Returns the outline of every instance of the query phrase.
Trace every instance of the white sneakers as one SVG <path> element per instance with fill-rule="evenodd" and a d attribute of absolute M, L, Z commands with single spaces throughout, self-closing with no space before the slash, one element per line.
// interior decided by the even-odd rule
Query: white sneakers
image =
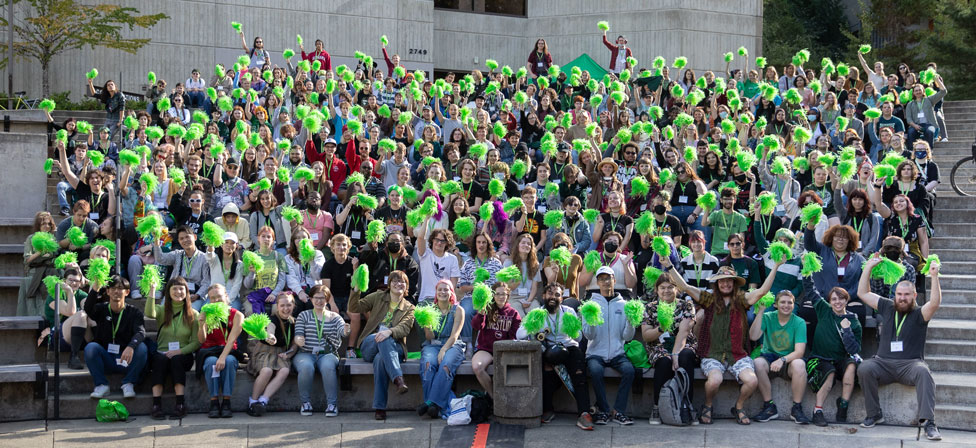
<path fill-rule="evenodd" d="M 305 416 L 311 416 L 313 413 L 313 409 L 311 404 L 306 402 L 302 404 L 300 411 L 300 415 Z"/>
<path fill-rule="evenodd" d="M 337 406 L 333 404 L 329 404 L 325 412 L 326 417 L 337 417 L 339 412 Z"/>
<path fill-rule="evenodd" d="M 96 399 L 100 399 L 105 397 L 109 393 L 110 389 L 108 385 L 97 385 L 94 389 L 90 396 L 91 398 Z"/>
<path fill-rule="evenodd" d="M 134 388 L 134 385 L 130 383 L 126 383 L 121 386 L 121 388 L 123 392 L 123 397 L 126 398 L 134 398 L 136 395 Z"/>

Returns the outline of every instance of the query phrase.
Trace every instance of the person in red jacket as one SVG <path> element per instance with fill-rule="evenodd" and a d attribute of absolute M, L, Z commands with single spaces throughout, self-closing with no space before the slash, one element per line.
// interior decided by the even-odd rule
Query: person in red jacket
<path fill-rule="evenodd" d="M 321 161 L 325 165 L 334 156 L 335 150 L 335 140 L 328 137 L 330 132 L 328 127 L 323 125 L 319 132 L 313 135 L 306 140 L 304 151 L 306 163 L 310 166 L 317 161 Z M 326 146 L 331 141 L 333 146 L 331 154 L 326 151 Z"/>
<path fill-rule="evenodd" d="M 320 61 L 322 70 L 331 71 L 331 58 L 329 53 L 324 50 L 324 44 L 322 40 L 318 39 L 315 42 L 315 50 L 311 53 L 306 53 L 303 44 L 300 44 L 301 55 L 303 60 L 307 60 L 311 63 L 316 60 Z"/>
<path fill-rule="evenodd" d="M 345 159 L 350 172 L 359 172 L 363 162 L 368 160 L 372 162 L 372 166 L 377 166 L 378 162 L 370 157 L 371 145 L 368 139 L 362 136 L 354 135 L 346 128 L 343 129 L 342 143 L 346 145 Z M 375 172 L 373 177 L 380 177 Z"/>
<path fill-rule="evenodd" d="M 537 40 L 535 47 L 528 57 L 526 68 L 533 78 L 544 75 L 546 75 L 549 68 L 552 64 L 552 57 L 549 51 L 547 43 L 544 39 L 541 38 Z"/>
<path fill-rule="evenodd" d="M 400 58 L 399 54 L 394 54 L 391 58 L 388 54 L 385 43 L 382 47 L 382 51 L 387 67 L 387 72 L 386 74 L 388 78 L 393 78 L 399 83 L 403 81 L 394 76 L 394 71 L 395 67 L 400 66 Z"/>
<path fill-rule="evenodd" d="M 332 183 L 332 192 L 334 196 L 338 193 L 339 186 L 343 184 L 348 173 L 347 166 L 345 162 L 341 160 L 335 155 L 337 146 L 336 141 L 331 138 L 325 140 L 323 145 L 324 149 L 322 156 L 319 160 L 323 163 L 326 176 Z M 310 165 L 315 161 L 309 160 Z"/>
<path fill-rule="evenodd" d="M 618 74 L 626 68 L 626 58 L 633 56 L 631 50 L 627 45 L 627 39 L 622 35 L 618 36 L 616 40 L 616 45 L 612 44 L 607 38 L 605 30 L 603 33 L 603 44 L 609 49 L 611 53 L 609 68 L 611 72 Z"/>

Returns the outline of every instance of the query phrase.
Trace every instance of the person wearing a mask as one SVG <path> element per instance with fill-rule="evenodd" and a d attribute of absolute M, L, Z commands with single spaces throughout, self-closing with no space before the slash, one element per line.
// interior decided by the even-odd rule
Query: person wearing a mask
<path fill-rule="evenodd" d="M 590 300 L 600 306 L 602 323 L 592 325 L 584 320 L 582 324 L 582 334 L 589 340 L 586 351 L 586 363 L 596 397 L 598 412 L 592 417 L 597 425 L 606 425 L 611 419 L 621 425 L 630 425 L 634 422 L 625 413 L 635 372 L 633 364 L 626 356 L 623 345 L 634 336 L 635 328 L 625 317 L 624 308 L 625 301 L 620 294 L 614 292 L 614 271 L 610 267 L 602 266 L 597 271 L 596 276 L 599 291 L 592 294 Z M 615 402 L 612 409 L 607 401 L 604 380 L 604 369 L 609 366 L 621 374 Z"/>
<path fill-rule="evenodd" d="M 407 208 L 403 206 L 403 189 L 397 185 L 393 185 L 388 189 L 386 203 L 375 212 L 374 218 L 383 222 L 387 233 L 398 232 L 407 233 L 406 222 Z"/>
<path fill-rule="evenodd" d="M 859 246 L 857 250 L 862 256 L 867 257 L 874 252 L 879 243 L 882 227 L 882 220 L 879 214 L 872 210 L 871 202 L 867 193 L 863 188 L 853 188 L 847 196 L 847 203 L 845 207 L 840 189 L 835 187 L 834 194 L 834 205 L 840 224 L 849 225 L 859 233 Z M 870 164 L 865 165 L 870 169 Z"/>
<path fill-rule="evenodd" d="M 881 244 L 880 252 L 881 256 L 902 265 L 906 270 L 898 282 L 905 281 L 915 284 L 917 276 L 915 267 L 911 264 L 909 260 L 905 255 L 905 242 L 901 237 L 892 235 L 885 238 Z M 871 292 L 879 296 L 891 299 L 895 298 L 896 286 L 885 284 L 883 279 L 879 278 L 873 278 L 870 280 Z"/>
<path fill-rule="evenodd" d="M 553 399 L 555 392 L 564 386 L 556 369 L 563 370 L 571 379 L 578 417 L 576 426 L 583 430 L 592 431 L 594 420 L 590 412 L 590 403 L 585 356 L 579 347 L 579 338 L 569 337 L 560 327 L 564 315 L 578 316 L 572 308 L 562 304 L 563 288 L 559 283 L 549 283 L 543 295 L 543 305 L 548 315 L 545 324 L 540 332 L 531 335 L 523 326 L 519 326 L 515 337 L 524 340 L 535 339 L 543 342 L 543 408 L 542 423 L 550 423 L 555 417 Z"/>
<path fill-rule="evenodd" d="M 720 210 L 711 211 L 706 209 L 703 211 L 704 215 L 703 226 L 712 228 L 711 248 L 710 253 L 717 256 L 729 254 L 730 235 L 745 232 L 748 227 L 748 220 L 744 215 L 734 210 L 736 191 L 731 188 L 723 188 L 720 195 Z"/>
<path fill-rule="evenodd" d="M 610 267 L 614 273 L 614 290 L 623 294 L 627 298 L 631 298 L 631 290 L 637 285 L 637 278 L 633 260 L 633 255 L 621 253 L 622 249 L 621 243 L 623 236 L 613 230 L 602 236 L 603 251 L 599 254 L 602 267 Z M 585 288 L 586 292 L 592 293 L 598 291 L 599 287 L 595 273 L 584 269 L 579 278 L 579 285 Z M 582 296 L 586 294 L 581 291 Z"/>

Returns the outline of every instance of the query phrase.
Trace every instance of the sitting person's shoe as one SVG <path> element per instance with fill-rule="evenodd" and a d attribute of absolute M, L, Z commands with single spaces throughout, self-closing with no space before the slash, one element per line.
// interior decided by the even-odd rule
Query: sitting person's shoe
<path fill-rule="evenodd" d="M 883 414 L 879 412 L 876 416 L 870 416 L 864 419 L 860 426 L 866 428 L 871 428 L 878 424 L 884 423 L 884 419 Z"/>
<path fill-rule="evenodd" d="M 126 398 L 133 398 L 137 395 L 134 389 L 134 385 L 130 383 L 126 383 L 121 386 L 121 388 L 123 392 L 123 397 Z"/>
<path fill-rule="evenodd" d="M 385 410 L 375 410 L 374 415 L 374 419 L 380 421 L 385 421 L 387 417 L 387 414 Z"/>
<path fill-rule="evenodd" d="M 218 400 L 210 400 L 210 408 L 208 414 L 208 418 L 220 418 L 220 405 Z"/>
<path fill-rule="evenodd" d="M 219 409 L 219 414 L 221 418 L 231 418 L 233 415 L 231 408 L 231 404 L 229 399 L 225 399 L 221 401 Z"/>
<path fill-rule="evenodd" d="M 153 404 L 150 415 L 153 420 L 163 420 L 166 418 L 164 413 L 163 413 L 161 405 Z"/>
<path fill-rule="evenodd" d="M 90 396 L 91 398 L 98 399 L 104 398 L 110 392 L 109 385 L 97 385 L 94 389 Z"/>
<path fill-rule="evenodd" d="M 399 377 L 394 378 L 393 383 L 397 389 L 397 394 L 401 395 L 406 394 L 409 390 L 402 376 L 397 376 Z"/>
<path fill-rule="evenodd" d="M 654 425 L 659 425 L 662 423 L 660 417 L 659 409 L 657 405 L 654 405 L 652 408 L 650 417 L 649 418 L 649 424 Z"/>
<path fill-rule="evenodd" d="M 593 424 L 600 425 L 607 425 L 610 420 L 609 414 L 601 412 L 597 412 L 592 415 L 592 420 Z"/>
<path fill-rule="evenodd" d="M 424 402 L 416 408 L 416 411 L 418 416 L 422 416 L 427 415 L 428 409 L 429 411 L 430 403 L 428 402 Z"/>
<path fill-rule="evenodd" d="M 820 427 L 824 427 L 828 426 L 828 424 L 824 414 L 822 410 L 819 409 L 814 412 L 812 420 L 813 424 Z"/>
<path fill-rule="evenodd" d="M 306 402 L 302 404 L 300 411 L 300 415 L 305 416 L 311 416 L 313 413 L 313 408 L 311 404 L 311 403 Z"/>
<path fill-rule="evenodd" d="M 436 404 L 431 403 L 428 408 L 427 415 L 432 419 L 438 419 L 440 418 L 441 408 Z"/>
<path fill-rule="evenodd" d="M 943 439 L 940 432 L 933 420 L 926 420 L 923 425 L 924 432 L 927 439 L 934 441 L 939 441 Z"/>
<path fill-rule="evenodd" d="M 254 413 L 256 414 L 254 415 L 259 417 L 264 415 L 265 414 L 267 410 L 267 406 L 264 402 L 260 401 L 253 403 Z"/>
<path fill-rule="evenodd" d="M 337 406 L 337 405 L 333 404 L 329 404 L 325 412 L 325 416 L 328 417 L 337 417 L 339 413 Z"/>
<path fill-rule="evenodd" d="M 840 397 L 836 398 L 837 411 L 835 419 L 838 423 L 843 423 L 847 422 L 848 417 L 848 413 L 849 401 L 845 400 Z"/>
<path fill-rule="evenodd" d="M 778 410 L 775 404 L 771 403 L 767 403 L 760 412 L 751 419 L 760 422 L 767 422 L 771 420 L 775 419 L 779 417 Z"/>
<path fill-rule="evenodd" d="M 553 421 L 556 415 L 554 411 L 544 411 L 541 417 L 541 422 L 544 423 L 549 423 Z"/>
<path fill-rule="evenodd" d="M 792 408 L 790 418 L 796 423 L 802 425 L 810 424 L 810 420 L 805 414 L 800 403 L 794 403 Z"/>
<path fill-rule="evenodd" d="M 593 418 L 589 412 L 584 412 L 579 416 L 576 424 L 580 429 L 588 431 L 593 431 Z"/>
<path fill-rule="evenodd" d="M 79 356 L 70 356 L 68 362 L 68 368 L 74 370 L 82 370 L 86 367 L 83 361 Z"/>
<path fill-rule="evenodd" d="M 633 421 L 631 418 L 620 412 L 615 412 L 614 416 L 613 416 L 612 420 L 617 423 L 624 426 L 632 425 Z"/>
<path fill-rule="evenodd" d="M 177 419 L 181 419 L 187 416 L 187 410 L 185 404 L 177 404 L 174 410 L 173 417 L 173 418 Z"/>

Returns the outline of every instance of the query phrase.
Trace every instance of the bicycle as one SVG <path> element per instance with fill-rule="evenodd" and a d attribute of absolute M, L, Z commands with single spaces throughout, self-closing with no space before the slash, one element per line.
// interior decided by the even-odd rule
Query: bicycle
<path fill-rule="evenodd" d="M 41 100 L 39 99 L 29 99 L 25 98 L 27 91 L 21 91 L 19 92 L 14 92 L 15 97 L 0 98 L 0 110 L 8 110 L 7 106 L 8 101 L 13 100 L 13 105 L 9 110 L 34 110 L 39 104 Z"/>
<path fill-rule="evenodd" d="M 969 156 L 963 158 L 956 163 L 951 170 L 950 176 L 951 186 L 956 193 L 962 196 L 976 196 L 976 142 L 974 142 L 971 149 L 973 153 Z"/>

